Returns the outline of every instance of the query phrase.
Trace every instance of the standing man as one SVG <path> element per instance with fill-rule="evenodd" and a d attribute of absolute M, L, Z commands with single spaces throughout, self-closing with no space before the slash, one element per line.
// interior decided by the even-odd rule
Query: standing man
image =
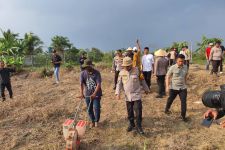
<path fill-rule="evenodd" d="M 169 54 L 170 55 L 170 59 L 169 64 L 170 66 L 174 65 L 176 58 L 176 52 L 174 48 L 171 48 L 171 50 Z"/>
<path fill-rule="evenodd" d="M 149 49 L 150 48 L 146 47 L 144 49 L 144 55 L 142 57 L 142 69 L 144 76 L 144 78 L 150 90 L 151 84 L 151 76 L 154 71 L 154 58 L 152 54 L 149 54 Z"/>
<path fill-rule="evenodd" d="M 56 84 L 60 83 L 59 82 L 59 71 L 62 59 L 61 59 L 60 55 L 58 55 L 56 50 L 53 50 L 52 57 L 52 63 L 54 66 L 54 73 L 56 81 Z"/>
<path fill-rule="evenodd" d="M 136 121 L 137 129 L 138 133 L 143 134 L 144 134 L 144 132 L 142 128 L 142 110 L 141 91 L 141 84 L 142 84 L 144 91 L 145 89 L 146 94 L 149 93 L 149 89 L 144 81 L 140 79 L 140 73 L 137 67 L 132 67 L 132 62 L 131 58 L 127 57 L 126 56 L 123 60 L 122 68 L 123 67 L 125 68 L 120 72 L 118 81 L 115 94 L 116 94 L 116 97 L 119 101 L 120 97 L 120 93 L 121 89 L 124 89 L 125 94 L 128 117 L 130 123 L 127 129 L 127 133 L 128 132 L 132 131 L 135 126 L 134 118 L 134 111 L 136 115 Z"/>
<path fill-rule="evenodd" d="M 113 88 L 115 91 L 116 87 L 116 86 L 118 79 L 119 74 L 122 68 L 122 65 L 121 67 L 123 60 L 122 51 L 121 50 L 117 50 L 115 54 L 116 55 L 113 60 L 112 69 L 115 73 L 114 80 L 114 86 Z"/>
<path fill-rule="evenodd" d="M 10 99 L 14 98 L 13 97 L 12 87 L 11 85 L 10 74 L 11 72 L 15 72 L 15 69 L 7 68 L 5 66 L 4 61 L 0 61 L 0 84 L 1 88 L 0 86 L 1 91 L 2 101 L 5 101 L 6 100 L 5 95 L 5 89 L 6 87 L 9 93 Z"/>
<path fill-rule="evenodd" d="M 80 66 L 81 72 L 83 70 L 82 67 L 82 66 L 84 63 L 84 61 L 88 58 L 85 57 L 85 53 L 82 53 L 82 54 L 79 59 Z"/>
<path fill-rule="evenodd" d="M 188 46 L 184 46 L 185 51 L 186 55 L 186 63 L 188 70 L 189 68 L 191 57 L 191 52 L 188 48 Z"/>
<path fill-rule="evenodd" d="M 80 79 L 81 90 L 81 94 L 80 98 L 83 99 L 84 97 L 87 105 L 89 116 L 92 122 L 92 127 L 97 127 L 100 119 L 100 115 L 101 111 L 100 110 L 101 106 L 100 103 L 102 94 L 101 85 L 102 80 L 101 79 L 101 73 L 93 68 L 94 66 L 91 60 L 87 60 L 87 58 L 84 62 L 84 64 L 82 67 L 85 69 L 81 72 Z M 85 94 L 84 92 L 85 90 Z"/>
<path fill-rule="evenodd" d="M 182 120 L 186 122 L 187 121 L 186 116 L 186 111 L 187 107 L 186 103 L 187 95 L 187 87 L 186 83 L 187 79 L 188 70 L 186 65 L 184 65 L 185 57 L 184 55 L 180 54 L 179 54 L 177 59 L 177 63 L 175 65 L 171 66 L 168 72 L 167 71 L 166 84 L 166 91 L 169 92 L 169 95 L 166 106 L 165 111 L 166 114 L 170 114 L 170 112 L 169 110 L 171 106 L 177 95 L 179 95 L 181 102 L 181 114 Z"/>
<path fill-rule="evenodd" d="M 213 47 L 213 43 L 209 43 L 209 44 L 205 51 L 206 61 L 206 70 L 209 70 L 210 60 L 210 56 L 211 48 Z"/>
<path fill-rule="evenodd" d="M 168 66 L 168 61 L 165 57 L 166 55 L 166 51 L 165 51 L 161 49 L 155 52 L 155 56 L 157 57 L 156 60 L 154 70 L 155 68 L 154 75 L 156 75 L 157 79 L 158 89 L 158 96 L 155 97 L 158 98 L 162 98 L 166 95 L 165 88 L 165 77 L 167 72 Z"/>
<path fill-rule="evenodd" d="M 186 67 L 189 68 L 188 60 L 188 56 L 186 46 L 183 46 L 181 52 L 180 50 L 180 54 L 184 55 L 185 57 L 185 59 L 184 64 L 188 66 Z"/>
<path fill-rule="evenodd" d="M 222 51 L 221 46 L 220 48 L 221 43 L 222 42 L 218 41 L 216 42 L 214 47 L 212 47 L 210 54 L 210 61 L 212 61 L 212 67 L 213 65 L 212 73 L 214 73 L 217 77 L 219 76 L 218 73 L 218 69 L 221 63 L 222 57 L 223 59 Z"/>
<path fill-rule="evenodd" d="M 222 44 L 220 47 L 221 47 L 222 53 L 222 57 L 220 65 L 220 74 L 224 73 L 223 72 L 223 59 L 225 48 Z"/>

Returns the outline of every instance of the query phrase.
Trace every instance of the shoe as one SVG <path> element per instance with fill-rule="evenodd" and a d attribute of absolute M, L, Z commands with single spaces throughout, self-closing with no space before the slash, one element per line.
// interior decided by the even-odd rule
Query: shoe
<path fill-rule="evenodd" d="M 163 98 L 163 96 L 161 95 L 157 95 L 156 98 Z"/>
<path fill-rule="evenodd" d="M 116 87 L 113 87 L 113 90 L 116 90 Z"/>
<path fill-rule="evenodd" d="M 6 99 L 7 98 L 2 98 L 2 102 L 4 102 Z"/>
<path fill-rule="evenodd" d="M 187 122 L 188 122 L 188 119 L 185 117 L 181 117 L 182 121 Z"/>
<path fill-rule="evenodd" d="M 134 126 L 130 126 L 132 125 L 128 126 L 127 131 L 127 132 L 131 132 L 133 130 Z"/>
<path fill-rule="evenodd" d="M 141 128 L 143 127 L 138 127 L 137 130 L 138 133 L 143 135 L 144 133 L 143 129 Z"/>
<path fill-rule="evenodd" d="M 98 127 L 98 122 L 95 122 L 95 125 L 93 126 Z"/>
<path fill-rule="evenodd" d="M 220 74 L 223 74 L 223 72 L 220 72 Z"/>
<path fill-rule="evenodd" d="M 162 96 L 166 96 L 166 93 L 163 93 Z"/>
<path fill-rule="evenodd" d="M 168 110 L 167 111 L 166 109 L 164 113 L 168 115 L 170 115 L 172 112 Z"/>

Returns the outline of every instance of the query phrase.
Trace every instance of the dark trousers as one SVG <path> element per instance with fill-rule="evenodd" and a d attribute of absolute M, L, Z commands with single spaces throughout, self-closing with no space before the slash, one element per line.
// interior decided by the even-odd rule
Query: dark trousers
<path fill-rule="evenodd" d="M 186 60 L 186 63 L 188 70 L 190 65 L 190 60 Z"/>
<path fill-rule="evenodd" d="M 146 83 L 150 89 L 151 83 L 151 79 L 152 71 L 143 71 L 143 73 Z"/>
<path fill-rule="evenodd" d="M 161 96 L 165 95 L 165 75 L 157 75 L 157 79 L 158 89 L 158 94 Z"/>
<path fill-rule="evenodd" d="M 173 102 L 177 96 L 178 95 L 179 95 L 181 102 L 181 115 L 184 119 L 186 116 L 186 112 L 187 106 L 186 102 L 187 96 L 187 89 L 180 90 L 176 90 L 170 89 L 169 94 L 169 95 L 166 106 L 165 111 L 168 111 L 170 108 Z"/>
<path fill-rule="evenodd" d="M 217 74 L 218 72 L 219 67 L 221 63 L 221 60 L 213 60 L 212 63 L 213 68 L 212 71 L 213 73 Z"/>
<path fill-rule="evenodd" d="M 134 115 L 134 111 L 136 115 L 136 123 L 138 127 L 142 127 L 142 101 L 140 100 L 136 100 L 138 101 L 131 101 L 133 102 L 126 101 L 127 111 L 128 115 L 128 119 L 130 123 L 131 126 L 135 127 L 134 118 L 135 118 Z"/>
<path fill-rule="evenodd" d="M 5 89 L 6 87 L 9 93 L 10 98 L 14 97 L 13 96 L 12 87 L 11 88 L 11 83 L 2 83 L 1 86 L 1 95 L 4 100 L 5 98 Z"/>
<path fill-rule="evenodd" d="M 116 87 L 118 79 L 118 78 L 120 71 L 115 71 L 114 82 L 114 87 Z"/>
<path fill-rule="evenodd" d="M 175 60 L 174 59 L 170 59 L 169 64 L 171 66 L 175 64 Z"/>
<path fill-rule="evenodd" d="M 220 72 L 223 72 L 223 58 L 220 62 Z"/>
<path fill-rule="evenodd" d="M 90 118 L 92 122 L 99 122 L 100 118 L 101 110 L 100 111 L 101 107 L 100 103 L 101 99 L 102 98 L 96 98 L 92 100 L 90 100 L 90 97 L 87 97 L 85 98 L 88 110 L 87 109 Z"/>

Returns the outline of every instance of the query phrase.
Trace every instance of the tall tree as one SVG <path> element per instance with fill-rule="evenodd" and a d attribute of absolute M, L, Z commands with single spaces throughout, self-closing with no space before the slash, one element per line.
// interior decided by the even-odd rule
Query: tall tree
<path fill-rule="evenodd" d="M 71 48 L 72 45 L 67 37 L 59 36 L 55 36 L 52 38 L 52 42 L 51 47 L 56 50 L 62 54 L 64 54 L 64 50 Z"/>
<path fill-rule="evenodd" d="M 24 36 L 24 38 L 22 42 L 25 54 L 28 55 L 34 55 L 38 53 L 40 53 L 44 50 L 42 50 L 43 43 L 38 36 L 30 32 L 31 33 L 26 33 Z"/>

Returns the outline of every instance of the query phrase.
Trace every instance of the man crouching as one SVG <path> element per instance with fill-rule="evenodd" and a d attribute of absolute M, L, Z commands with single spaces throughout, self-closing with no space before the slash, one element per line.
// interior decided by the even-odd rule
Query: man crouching
<path fill-rule="evenodd" d="M 123 68 L 119 74 L 119 77 L 118 82 L 116 87 L 116 91 L 115 93 L 118 100 L 120 99 L 120 93 L 121 89 L 124 89 L 125 95 L 126 105 L 127 107 L 128 119 L 130 123 L 128 127 L 127 132 L 128 132 L 132 131 L 135 126 L 134 119 L 134 112 L 135 110 L 136 117 L 136 121 L 137 129 L 138 133 L 143 134 L 144 134 L 144 132 L 142 128 L 142 110 L 141 91 L 141 83 L 143 87 L 144 90 L 147 95 L 150 91 L 144 79 L 140 79 L 139 72 L 138 68 L 134 67 L 132 67 L 132 62 L 131 58 L 127 57 L 126 56 L 123 60 L 122 68 L 123 66 Z"/>

